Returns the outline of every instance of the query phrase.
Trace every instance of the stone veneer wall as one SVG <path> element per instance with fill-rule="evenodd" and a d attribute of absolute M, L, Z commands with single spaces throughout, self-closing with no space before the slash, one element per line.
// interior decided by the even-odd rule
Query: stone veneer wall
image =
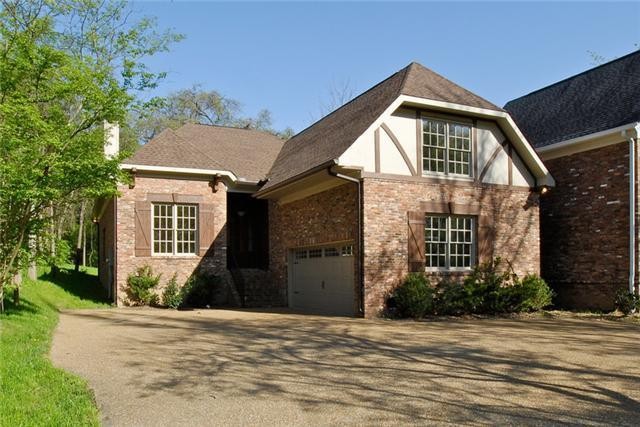
<path fill-rule="evenodd" d="M 305 246 L 313 246 L 345 241 L 354 241 L 354 251 L 357 252 L 357 195 L 356 186 L 350 183 L 346 183 L 338 187 L 281 206 L 274 202 L 269 203 L 270 266 L 272 285 L 279 290 L 284 305 L 288 304 L 287 294 L 288 274 L 287 269 L 288 251 L 293 248 Z M 357 264 L 358 254 L 354 253 L 355 272 L 354 287 L 357 286 L 358 268 Z M 360 290 L 356 288 L 354 306 L 358 304 Z"/>
<path fill-rule="evenodd" d="M 386 298 L 408 272 L 408 224 L 407 211 L 422 211 L 421 202 L 433 201 L 466 204 L 479 204 L 480 212 L 492 225 L 493 240 L 488 257 L 499 256 L 511 262 L 517 274 L 540 273 L 540 249 L 538 196 L 525 188 L 498 186 L 479 186 L 459 184 L 432 184 L 424 181 L 382 178 L 364 178 L 364 224 L 365 316 L 370 317 L 378 315 L 383 310 Z"/>
<path fill-rule="evenodd" d="M 542 274 L 558 294 L 557 301 L 563 307 L 586 309 L 612 309 L 616 290 L 628 288 L 629 262 L 629 194 L 628 145 L 624 142 L 610 146 L 545 161 L 557 184 L 542 200 Z"/>
<path fill-rule="evenodd" d="M 227 246 L 226 221 L 226 208 L 227 202 L 226 187 L 222 184 L 218 184 L 218 190 L 215 194 L 207 181 L 201 180 L 173 179 L 137 176 L 135 182 L 135 186 L 132 190 L 125 186 L 120 186 L 121 196 L 117 201 L 117 302 L 120 306 L 125 303 L 126 297 L 125 293 L 127 276 L 132 273 L 139 267 L 147 264 L 151 266 L 154 272 L 162 274 L 160 285 L 164 286 L 176 272 L 178 284 L 182 286 L 197 267 L 205 269 L 222 277 L 227 283 L 230 279 L 226 268 Z M 208 253 L 204 257 L 196 255 L 182 256 L 153 256 L 145 257 L 135 256 L 135 202 L 147 200 L 147 193 L 193 195 L 202 197 L 202 203 L 214 205 L 214 229 L 215 237 L 213 245 L 213 254 Z"/>

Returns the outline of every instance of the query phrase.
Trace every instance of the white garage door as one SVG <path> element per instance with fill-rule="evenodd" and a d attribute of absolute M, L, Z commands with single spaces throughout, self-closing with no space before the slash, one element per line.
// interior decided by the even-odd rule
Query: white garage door
<path fill-rule="evenodd" d="M 354 260 L 352 244 L 339 245 L 310 248 L 301 248 L 293 251 L 290 260 L 291 281 L 290 286 L 290 307 L 296 310 L 312 313 L 353 316 L 355 299 L 354 284 Z"/>

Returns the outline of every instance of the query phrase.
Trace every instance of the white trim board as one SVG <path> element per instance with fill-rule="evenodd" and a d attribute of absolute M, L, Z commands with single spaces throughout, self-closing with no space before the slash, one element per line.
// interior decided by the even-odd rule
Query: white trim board
<path fill-rule="evenodd" d="M 563 141 L 539 148 L 537 151 L 542 159 L 548 160 L 595 149 L 626 142 L 629 137 L 638 137 L 640 127 L 640 123 L 636 122 L 621 126 Z M 630 135 L 629 132 L 636 133 Z"/>

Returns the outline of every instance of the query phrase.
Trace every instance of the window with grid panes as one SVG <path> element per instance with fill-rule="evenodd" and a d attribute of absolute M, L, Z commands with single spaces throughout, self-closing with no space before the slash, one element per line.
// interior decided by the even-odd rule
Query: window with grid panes
<path fill-rule="evenodd" d="M 153 228 L 152 232 L 153 240 L 153 254 L 173 255 L 196 254 L 198 225 L 197 220 L 197 205 L 189 205 L 161 203 L 153 204 Z"/>
<path fill-rule="evenodd" d="M 448 175 L 458 175 L 471 176 L 472 172 L 471 164 L 472 158 L 472 154 L 471 127 L 468 125 L 432 119 L 423 119 L 423 147 L 422 151 L 423 161 L 423 171 L 427 173 L 438 173 Z"/>
<path fill-rule="evenodd" d="M 462 216 L 425 215 L 425 243 L 426 267 L 434 269 L 452 269 L 469 268 L 473 266 L 474 262 L 475 235 L 474 231 L 475 221 L 474 217 Z"/>

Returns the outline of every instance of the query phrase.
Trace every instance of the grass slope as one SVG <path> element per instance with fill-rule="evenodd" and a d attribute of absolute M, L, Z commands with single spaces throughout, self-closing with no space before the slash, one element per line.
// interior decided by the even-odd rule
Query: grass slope
<path fill-rule="evenodd" d="M 54 277 L 49 274 L 42 275 L 36 282 L 26 281 L 22 288 L 20 306 L 16 307 L 6 298 L 7 312 L 0 316 L 0 426 L 24 426 L 39 425 L 56 426 L 99 425 L 99 414 L 91 393 L 85 381 L 53 366 L 48 357 L 53 331 L 58 321 L 58 310 L 69 308 L 103 308 L 109 306 L 95 275 L 95 269 L 79 273 L 64 269 Z"/>

